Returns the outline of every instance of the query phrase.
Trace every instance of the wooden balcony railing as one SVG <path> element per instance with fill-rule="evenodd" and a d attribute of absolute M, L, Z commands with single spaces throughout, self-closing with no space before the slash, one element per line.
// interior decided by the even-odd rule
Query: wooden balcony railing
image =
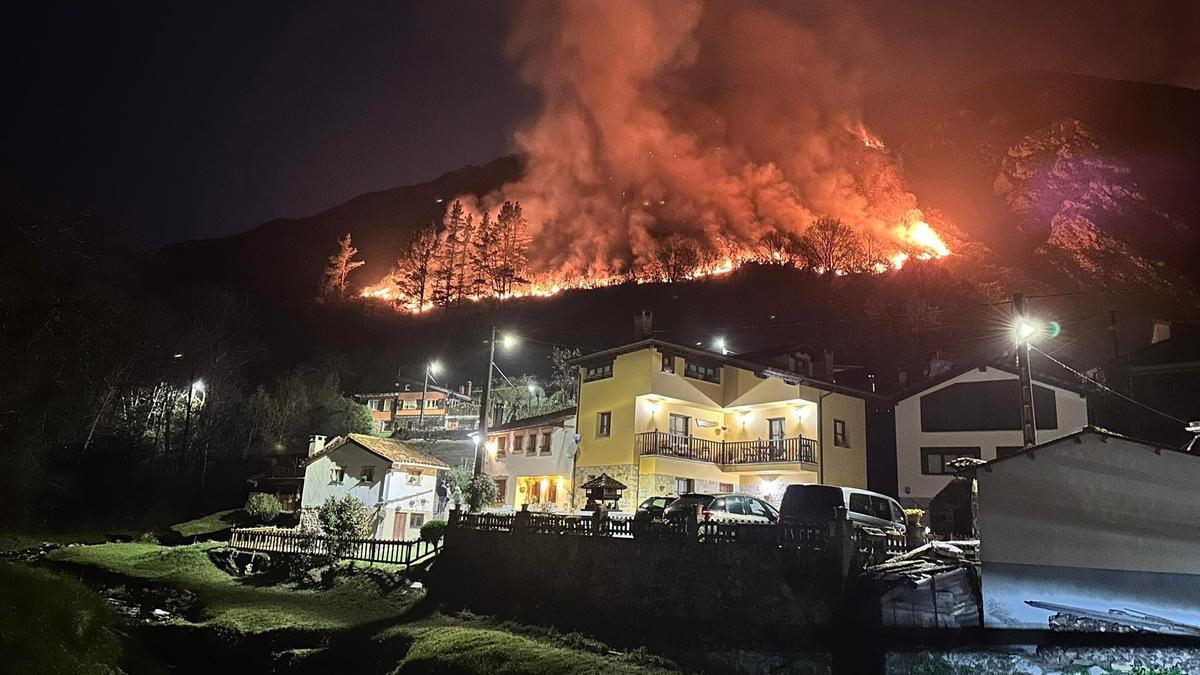
<path fill-rule="evenodd" d="M 728 465 L 739 465 L 783 462 L 788 463 L 816 463 L 817 441 L 802 437 L 727 442 L 703 439 L 690 436 L 653 431 L 639 434 L 635 437 L 635 447 L 639 455 L 651 455 L 675 457 Z"/>

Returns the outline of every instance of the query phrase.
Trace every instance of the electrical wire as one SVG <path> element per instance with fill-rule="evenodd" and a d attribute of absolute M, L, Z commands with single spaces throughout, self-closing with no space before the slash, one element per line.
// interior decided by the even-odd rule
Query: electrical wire
<path fill-rule="evenodd" d="M 1120 392 L 1119 392 L 1073 368 L 1036 347 L 1031 344 L 1029 348 L 1038 353 L 1084 380 L 1091 383 L 1101 389 L 1141 407 L 1156 414 L 1184 425 L 1188 424 L 1187 421 L 1174 416 L 1157 409 Z"/>

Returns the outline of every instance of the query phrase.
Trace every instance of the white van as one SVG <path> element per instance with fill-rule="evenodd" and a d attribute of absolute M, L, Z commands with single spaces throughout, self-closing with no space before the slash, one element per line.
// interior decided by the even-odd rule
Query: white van
<path fill-rule="evenodd" d="M 897 501 L 885 495 L 857 488 L 812 484 L 793 484 L 786 488 L 779 508 L 781 520 L 812 521 L 833 520 L 838 506 L 845 508 L 849 519 L 857 525 L 875 527 L 881 529 L 907 531 L 907 521 L 904 511 Z"/>

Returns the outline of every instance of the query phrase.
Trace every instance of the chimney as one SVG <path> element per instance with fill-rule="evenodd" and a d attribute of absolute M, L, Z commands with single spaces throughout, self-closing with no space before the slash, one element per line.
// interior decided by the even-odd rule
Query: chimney
<path fill-rule="evenodd" d="M 830 350 L 823 350 L 823 356 L 822 365 L 823 371 L 822 378 L 830 382 L 835 382 L 834 371 L 834 353 Z"/>
<path fill-rule="evenodd" d="M 469 399 L 472 395 L 472 380 L 467 380 L 465 387 L 465 394 Z"/>
<path fill-rule="evenodd" d="M 651 338 L 653 313 L 646 310 L 643 310 L 634 316 L 634 339 L 639 340 Z"/>
<path fill-rule="evenodd" d="M 323 450 L 326 444 L 326 436 L 322 435 L 313 435 L 309 437 L 308 450 L 308 455 L 310 457 Z"/>
<path fill-rule="evenodd" d="M 1167 340 L 1171 338 L 1171 326 L 1170 322 L 1159 320 L 1154 321 L 1151 344 L 1155 344 Z"/>

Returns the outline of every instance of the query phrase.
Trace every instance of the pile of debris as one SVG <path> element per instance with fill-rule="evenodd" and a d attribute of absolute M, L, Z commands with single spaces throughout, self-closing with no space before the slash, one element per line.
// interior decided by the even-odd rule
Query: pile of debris
<path fill-rule="evenodd" d="M 878 601 L 882 626 L 890 628 L 974 628 L 982 625 L 982 612 L 978 555 L 978 540 L 948 542 L 932 541 L 918 548 L 865 569 L 863 577 L 873 585 Z"/>

